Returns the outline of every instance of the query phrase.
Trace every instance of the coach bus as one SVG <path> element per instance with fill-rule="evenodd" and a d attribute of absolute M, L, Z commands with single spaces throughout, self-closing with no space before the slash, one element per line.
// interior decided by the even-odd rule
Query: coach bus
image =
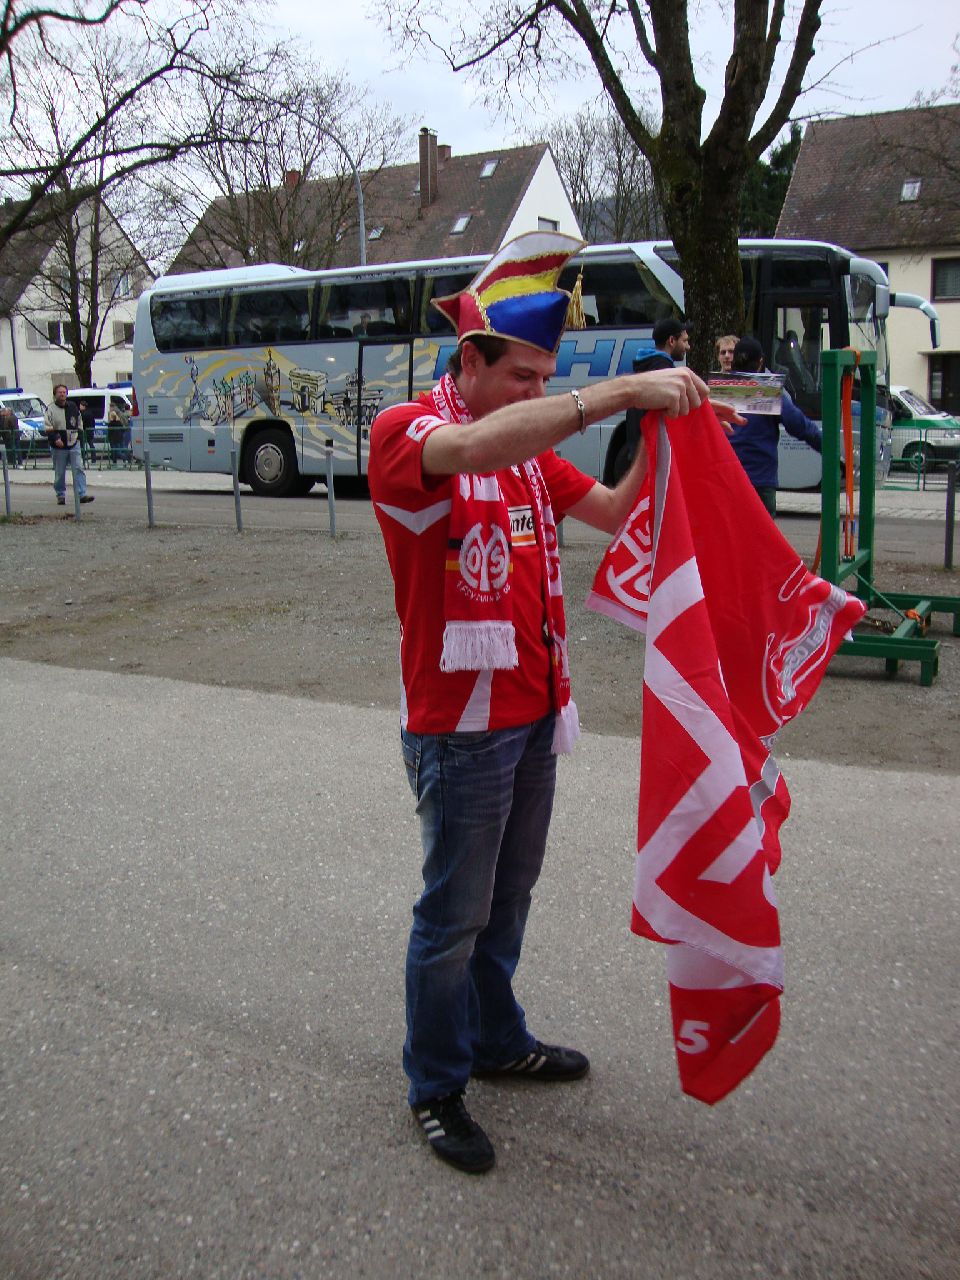
<path fill-rule="evenodd" d="M 141 412 L 133 423 L 133 455 L 179 470 L 230 473 L 232 449 L 237 450 L 240 479 L 262 495 L 303 494 L 325 475 L 327 448 L 332 448 L 335 485 L 360 487 L 366 474 L 371 423 L 379 411 L 429 388 L 440 377 L 455 346 L 454 332 L 430 300 L 463 289 L 486 259 L 471 257 L 320 271 L 269 264 L 160 278 L 139 300 L 135 329 L 133 377 Z M 808 417 L 820 418 L 820 352 L 849 345 L 877 352 L 879 387 L 889 387 L 885 327 L 891 293 L 880 266 L 832 245 L 812 242 L 744 240 L 740 242 L 748 331 L 760 338 L 770 368 L 786 373 L 786 385 Z M 676 252 L 669 242 L 589 246 L 568 265 L 559 283 L 569 289 L 581 271 L 586 328 L 564 332 L 549 390 L 558 393 L 632 370 L 635 359 L 652 351 L 651 328 L 662 317 L 683 314 L 683 287 Z M 559 452 L 598 479 L 613 481 L 625 466 L 625 424 L 618 415 L 563 443 Z M 781 487 L 810 488 L 820 483 L 820 455 L 782 433 Z M 888 438 L 889 414 L 881 391 L 878 424 Z"/>

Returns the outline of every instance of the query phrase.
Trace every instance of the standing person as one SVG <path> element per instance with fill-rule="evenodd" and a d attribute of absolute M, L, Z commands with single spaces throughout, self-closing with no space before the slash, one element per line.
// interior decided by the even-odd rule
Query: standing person
<path fill-rule="evenodd" d="M 1 406 L 0 411 L 0 441 L 5 445 L 9 462 L 15 469 L 19 464 L 19 424 L 16 414 L 7 406 Z"/>
<path fill-rule="evenodd" d="M 66 473 L 68 466 L 74 467 L 75 481 L 80 503 L 94 502 L 94 496 L 87 493 L 86 478 L 83 468 L 80 444 L 81 418 L 78 403 L 67 400 L 67 388 L 65 384 L 57 384 L 54 388 L 54 401 L 46 409 L 44 420 L 44 430 L 50 443 L 54 470 L 54 486 L 57 504 L 65 505 Z"/>
<path fill-rule="evenodd" d="M 79 407 L 82 431 L 82 441 L 86 448 L 82 450 L 93 464 L 97 464 L 97 457 L 95 439 L 95 426 L 96 420 L 94 411 L 85 399 L 79 399 L 77 403 Z"/>
<path fill-rule="evenodd" d="M 739 339 L 737 335 L 728 334 L 717 338 L 715 344 L 716 367 L 720 372 L 727 373 L 731 371 L 734 349 Z"/>
<path fill-rule="evenodd" d="M 790 435 L 806 443 L 818 452 L 822 452 L 822 433 L 819 425 L 805 416 L 786 391 L 782 389 L 780 414 L 745 414 L 745 424 L 735 427 L 730 442 L 749 479 L 770 515 L 776 517 L 776 495 L 778 484 L 778 451 L 781 423 Z M 755 338 L 745 337 L 738 340 L 734 349 L 731 372 L 763 372 L 764 366 L 762 346 Z"/>
<path fill-rule="evenodd" d="M 494 1148 L 463 1102 L 470 1076 L 548 1083 L 578 1080 L 589 1071 L 588 1059 L 576 1050 L 543 1044 L 529 1031 L 512 989 L 534 885 L 541 869 L 552 808 L 557 750 L 569 750 L 579 731 L 570 683 L 556 524 L 566 513 L 613 534 L 631 510 L 647 468 L 644 448 L 614 490 L 599 484 L 553 453 L 554 444 L 629 406 L 686 414 L 706 397 L 706 386 L 687 369 L 627 376 L 546 399 L 570 296 L 555 287 L 560 270 L 581 243 L 556 233 L 529 233 L 503 247 L 463 293 L 434 301 L 457 329 L 458 346 L 441 381 L 416 401 L 380 413 L 372 428 L 368 480 L 393 577 L 401 632 L 401 747 L 421 826 L 424 889 L 416 903 L 406 962 L 406 1037 L 403 1056 L 413 1114 L 436 1155 L 464 1172 L 481 1173 L 494 1165 Z"/>
<path fill-rule="evenodd" d="M 650 372 L 660 369 L 674 369 L 676 361 L 684 360 L 690 348 L 688 323 L 671 317 L 657 322 L 652 331 L 652 338 L 656 349 L 654 353 L 634 360 L 633 365 L 634 372 Z M 625 448 L 622 462 L 619 458 L 615 468 L 615 478 L 619 478 L 620 468 L 627 467 L 636 455 L 640 441 L 640 425 L 642 413 L 631 407 L 625 417 Z"/>
<path fill-rule="evenodd" d="M 130 439 L 130 415 L 118 404 L 112 401 L 108 417 L 108 430 L 107 430 L 111 462 L 117 466 L 121 461 L 130 462 L 131 458 Z"/>

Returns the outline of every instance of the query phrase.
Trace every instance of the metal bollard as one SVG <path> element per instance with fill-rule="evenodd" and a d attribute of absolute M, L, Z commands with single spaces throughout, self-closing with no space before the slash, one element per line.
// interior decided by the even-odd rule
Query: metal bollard
<path fill-rule="evenodd" d="M 78 522 L 81 518 L 81 511 L 80 498 L 77 487 L 77 470 L 74 456 L 72 452 L 69 460 L 70 464 L 71 479 L 75 512 L 75 518 Z"/>
<path fill-rule="evenodd" d="M 2 466 L 5 500 L 5 513 L 8 518 L 11 516 L 11 501 L 7 454 L 5 445 L 0 444 L 0 463 Z"/>
<path fill-rule="evenodd" d="M 235 507 L 236 524 L 238 533 L 242 533 L 243 529 L 238 472 L 238 452 L 235 445 L 230 449 L 231 468 Z"/>
<path fill-rule="evenodd" d="M 946 507 L 944 567 L 949 570 L 953 568 L 953 552 L 955 521 L 957 469 L 957 461 L 951 461 L 947 467 L 947 488 Z"/>
<path fill-rule="evenodd" d="M 152 482 L 152 474 L 150 458 L 150 453 L 148 449 L 144 449 L 143 456 L 144 470 L 147 500 L 148 518 L 148 528 L 155 528 Z"/>
<path fill-rule="evenodd" d="M 326 479 L 330 537 L 336 537 L 336 516 L 333 471 L 333 440 L 328 440 L 325 447 L 326 463 Z"/>

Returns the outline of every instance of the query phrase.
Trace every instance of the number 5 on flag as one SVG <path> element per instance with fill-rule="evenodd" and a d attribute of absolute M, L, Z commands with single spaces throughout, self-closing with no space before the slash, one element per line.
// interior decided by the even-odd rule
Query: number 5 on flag
<path fill-rule="evenodd" d="M 682 1024 L 676 1039 L 676 1045 L 679 1050 L 692 1055 L 705 1051 L 709 1046 L 705 1033 L 709 1031 L 711 1025 L 707 1022 L 687 1019 Z"/>

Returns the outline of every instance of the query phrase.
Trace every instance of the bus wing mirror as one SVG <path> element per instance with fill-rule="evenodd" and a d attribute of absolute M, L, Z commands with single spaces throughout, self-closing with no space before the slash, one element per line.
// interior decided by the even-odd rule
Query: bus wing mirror
<path fill-rule="evenodd" d="M 918 309 L 928 318 L 930 326 L 931 346 L 934 350 L 939 348 L 941 341 L 940 320 L 936 308 L 924 298 L 918 295 L 899 292 L 890 294 L 890 301 L 892 306 Z"/>

